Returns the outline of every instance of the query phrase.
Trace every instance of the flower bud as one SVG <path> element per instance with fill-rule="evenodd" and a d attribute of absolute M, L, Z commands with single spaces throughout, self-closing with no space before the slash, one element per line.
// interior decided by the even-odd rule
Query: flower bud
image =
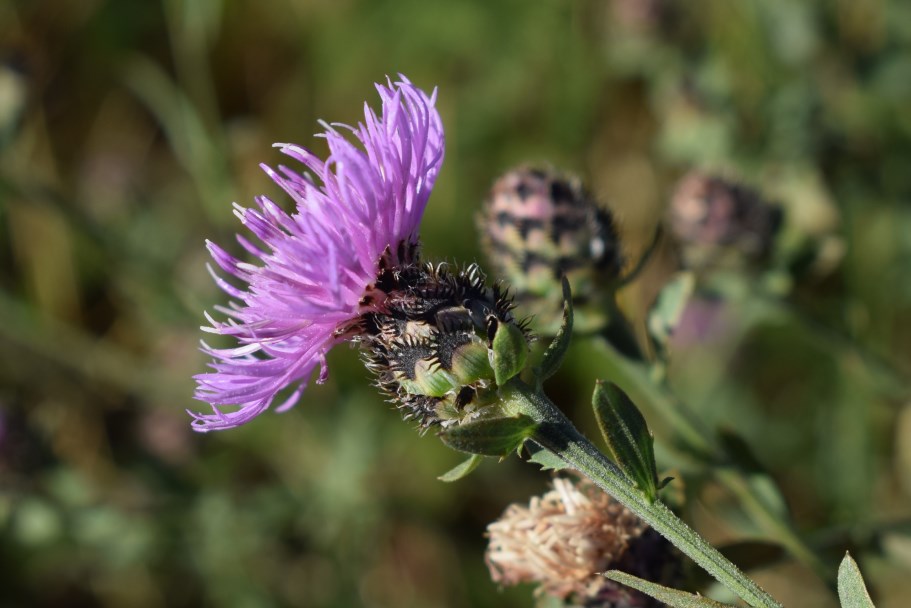
<path fill-rule="evenodd" d="M 677 555 L 670 544 L 622 505 L 584 478 L 577 483 L 558 477 L 553 484 L 553 490 L 540 497 L 534 497 L 527 506 L 512 504 L 499 520 L 488 526 L 489 546 L 485 557 L 493 580 L 504 585 L 532 582 L 539 584 L 535 595 L 551 595 L 567 602 L 592 608 L 624 608 L 657 607 L 660 603 L 636 591 L 601 576 L 605 570 L 618 569 L 640 577 L 665 584 L 671 583 L 680 575 Z"/>
<path fill-rule="evenodd" d="M 435 424 L 445 425 L 474 419 L 496 408 L 497 362 L 501 357 L 524 364 L 530 337 L 524 325 L 516 321 L 511 312 L 513 306 L 509 297 L 496 286 L 488 288 L 478 267 L 474 265 L 454 273 L 445 265 L 420 265 L 415 263 L 381 270 L 377 283 L 369 291 L 375 304 L 358 319 L 360 334 L 356 339 L 365 345 L 366 366 L 376 375 L 376 383 L 400 409 L 406 419 L 416 419 L 424 429 Z M 504 335 L 513 336 L 510 340 L 495 339 Z M 509 371 L 516 373 L 522 370 L 514 365 Z"/>
<path fill-rule="evenodd" d="M 548 169 L 520 167 L 501 176 L 493 186 L 478 219 L 485 249 L 499 276 L 508 281 L 515 290 L 517 304 L 524 313 L 533 315 L 540 331 L 553 334 L 559 326 L 562 315 L 561 278 L 565 275 L 570 282 L 576 308 L 576 328 L 585 331 L 603 325 L 603 306 L 593 306 L 588 311 L 585 304 L 597 298 L 603 288 L 618 277 L 622 264 L 617 236 L 610 213 L 598 206 L 576 178 Z"/>
<path fill-rule="evenodd" d="M 678 184 L 671 199 L 667 217 L 670 230 L 679 243 L 684 265 L 690 268 L 733 265 L 738 266 L 764 258 L 771 250 L 776 233 L 781 223 L 781 209 L 768 203 L 754 190 L 710 174 L 690 172 Z"/>

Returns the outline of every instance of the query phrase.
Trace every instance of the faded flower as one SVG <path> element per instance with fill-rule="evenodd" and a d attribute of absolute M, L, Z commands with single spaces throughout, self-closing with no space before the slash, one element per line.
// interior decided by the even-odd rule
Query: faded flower
<path fill-rule="evenodd" d="M 486 560 L 493 580 L 500 584 L 538 583 L 537 595 L 545 594 L 588 607 L 612 608 L 657 606 L 655 601 L 640 593 L 600 576 L 603 571 L 619 569 L 644 578 L 666 581 L 676 575 L 676 559 L 669 544 L 630 511 L 586 479 L 576 482 L 558 477 L 553 483 L 553 490 L 540 497 L 534 497 L 528 505 L 512 504 L 499 520 L 488 526 L 489 545 Z"/>

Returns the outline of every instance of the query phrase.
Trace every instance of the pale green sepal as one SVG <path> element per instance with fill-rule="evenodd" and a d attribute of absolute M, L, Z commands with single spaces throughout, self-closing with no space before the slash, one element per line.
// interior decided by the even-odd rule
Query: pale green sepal
<path fill-rule="evenodd" d="M 457 481 L 467 476 L 477 468 L 483 460 L 483 456 L 477 454 L 473 454 L 467 459 L 444 474 L 437 477 L 438 480 L 449 483 Z"/>
<path fill-rule="evenodd" d="M 555 471 L 569 468 L 567 464 L 554 453 L 544 448 L 540 447 L 537 443 L 530 441 L 525 444 L 525 449 L 528 454 L 527 460 L 541 466 L 542 471 L 554 470 Z"/>
<path fill-rule="evenodd" d="M 875 608 L 866 587 L 861 573 L 856 563 L 847 552 L 839 567 L 837 581 L 838 593 L 842 608 Z"/>
<path fill-rule="evenodd" d="M 519 449 L 535 431 L 538 425 L 531 417 L 521 414 L 514 417 L 485 419 L 460 425 L 454 425 L 443 430 L 438 434 L 444 444 L 454 449 L 472 454 L 504 457 Z"/>
<path fill-rule="evenodd" d="M 629 398 L 617 385 L 608 382 L 598 381 L 593 396 L 593 405 L 597 422 L 615 462 L 646 496 L 651 502 L 657 498 L 658 481 L 653 444 L 653 437 L 642 414 Z"/>
<path fill-rule="evenodd" d="M 573 310 L 571 289 L 568 281 L 564 275 L 562 279 L 563 301 L 563 318 L 562 323 L 556 335 L 544 353 L 540 365 L 537 370 L 536 381 L 538 388 L 559 369 L 570 344 L 573 325 Z"/>
<path fill-rule="evenodd" d="M 528 343 L 525 335 L 514 323 L 500 322 L 497 327 L 492 343 L 492 365 L 497 385 L 501 386 L 522 371 L 528 358 Z"/>
<path fill-rule="evenodd" d="M 659 585 L 618 570 L 612 570 L 602 573 L 605 577 L 633 588 L 673 608 L 735 608 L 730 605 L 721 603 L 712 599 Z"/>

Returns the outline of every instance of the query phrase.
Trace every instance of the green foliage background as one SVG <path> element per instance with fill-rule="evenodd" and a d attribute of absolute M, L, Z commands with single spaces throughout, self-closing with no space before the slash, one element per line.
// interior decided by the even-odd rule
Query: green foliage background
<path fill-rule="evenodd" d="M 711 340 L 680 343 L 672 354 L 671 383 L 709 422 L 740 434 L 778 481 L 800 531 L 836 565 L 846 547 L 858 558 L 880 607 L 903 607 L 911 590 L 908 524 L 911 482 L 911 419 L 906 400 L 911 347 L 911 4 L 897 1 L 672 0 L 280 0 L 44 1 L 0 0 L 0 606 L 458 607 L 531 605 L 531 589 L 496 590 L 483 564 L 484 529 L 507 505 L 544 491 L 547 478 L 517 461 L 485 465 L 466 480 L 448 486 L 434 479 L 460 460 L 431 436 L 420 437 L 371 390 L 355 352 L 342 348 L 330 356 L 332 378 L 286 415 L 266 414 L 245 428 L 204 436 L 192 434 L 184 408 L 193 408 L 191 376 L 206 364 L 196 349 L 203 310 L 223 300 L 205 271 L 204 238 L 228 244 L 238 226 L 229 203 L 277 191 L 256 165 L 279 162 L 274 140 L 313 145 L 318 120 L 357 122 L 364 100 L 376 105 L 372 83 L 401 71 L 423 88 L 439 87 L 439 106 L 447 131 L 447 158 L 422 229 L 427 258 L 469 262 L 480 258 L 473 218 L 493 178 L 517 162 L 544 161 L 579 172 L 616 213 L 631 260 L 644 248 L 677 177 L 691 167 L 706 166 L 738 174 L 787 207 L 789 239 L 814 253 L 786 300 L 792 314 L 754 320 L 746 296 L 728 307 L 726 331 Z M 676 487 L 688 494 L 687 518 L 720 545 L 754 536 L 729 496 L 693 472 L 677 471 Z M 594 379 L 604 376 L 595 347 L 579 338 L 571 364 L 553 380 L 548 392 L 595 436 L 587 405 Z M 754 571 L 772 593 L 793 607 L 835 606 L 835 600 L 807 570 L 781 559 Z M 638 324 L 674 265 L 672 251 L 665 246 L 642 279 L 623 293 L 623 306 Z M 658 436 L 659 465 L 673 474 L 680 464 L 662 456 L 662 422 L 645 412 Z"/>

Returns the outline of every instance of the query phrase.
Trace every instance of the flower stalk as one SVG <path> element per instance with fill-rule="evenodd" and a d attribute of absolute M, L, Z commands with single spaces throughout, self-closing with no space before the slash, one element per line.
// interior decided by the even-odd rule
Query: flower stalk
<path fill-rule="evenodd" d="M 500 396 L 510 409 L 526 415 L 538 422 L 530 440 L 554 455 L 568 466 L 580 472 L 633 512 L 729 589 L 755 608 L 782 608 L 780 604 L 712 546 L 681 520 L 660 500 L 651 501 L 615 465 L 578 431 L 560 410 L 542 392 L 536 392 L 519 378 L 514 378 L 500 389 Z"/>

